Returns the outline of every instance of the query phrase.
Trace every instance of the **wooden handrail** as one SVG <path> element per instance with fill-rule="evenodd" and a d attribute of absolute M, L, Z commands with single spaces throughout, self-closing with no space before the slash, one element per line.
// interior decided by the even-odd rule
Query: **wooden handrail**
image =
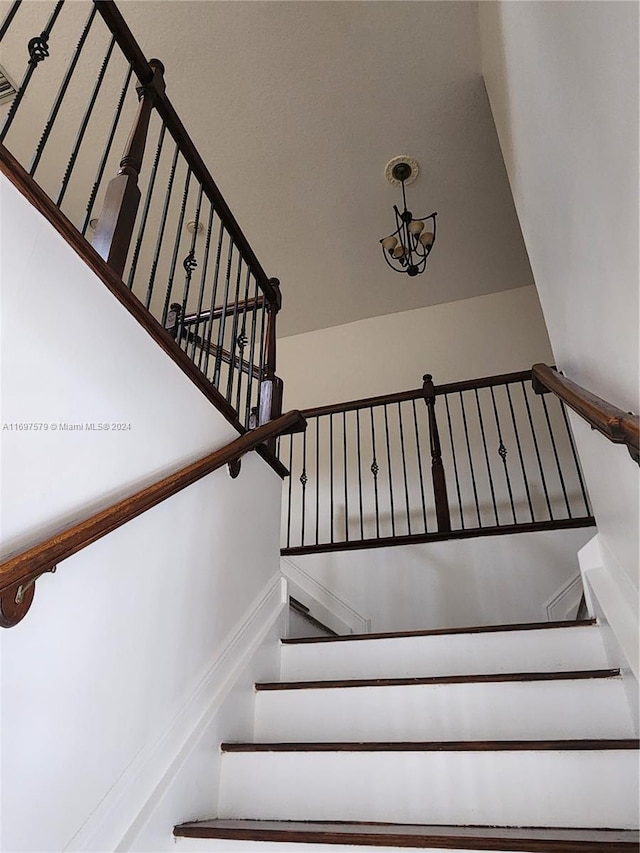
<path fill-rule="evenodd" d="M 406 391 L 355 400 L 305 409 L 301 413 L 306 417 L 314 417 L 351 411 L 419 399 L 423 399 L 423 387 Z M 527 381 L 531 380 L 531 370 L 508 373 L 438 385 L 434 387 L 436 397 L 443 394 L 508 384 L 515 382 Z"/>
<path fill-rule="evenodd" d="M 198 313 L 193 313 L 185 316 L 182 320 L 182 326 L 187 326 L 201 323 L 210 319 L 220 319 L 223 315 L 228 316 L 237 311 L 243 311 L 248 312 L 253 310 L 262 308 L 265 303 L 265 298 L 261 296 L 257 298 L 251 298 L 245 301 L 233 302 L 227 304 L 214 307 L 213 312 L 210 310 L 205 310 Z"/>
<path fill-rule="evenodd" d="M 613 443 L 626 445 L 631 457 L 640 464 L 640 417 L 631 413 L 627 413 L 583 388 L 545 364 L 539 363 L 532 367 L 532 380 L 534 391 L 539 394 L 553 392 L 570 408 Z"/>
<path fill-rule="evenodd" d="M 210 473 L 235 460 L 263 443 L 284 433 L 305 430 L 306 421 L 299 411 L 294 410 L 248 433 L 172 474 L 65 529 L 4 561 L 0 567 L 0 624 L 6 627 L 17 623 L 27 612 L 33 596 L 33 582 L 43 573 L 53 571 L 57 564 Z"/>

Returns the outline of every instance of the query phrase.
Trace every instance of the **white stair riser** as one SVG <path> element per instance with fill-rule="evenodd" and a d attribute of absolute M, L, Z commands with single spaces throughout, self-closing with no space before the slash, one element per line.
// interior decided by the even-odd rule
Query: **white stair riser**
<path fill-rule="evenodd" d="M 282 645 L 281 664 L 282 681 L 365 678 L 387 678 L 411 676 L 466 675 L 512 672 L 563 671 L 606 668 L 608 664 L 597 625 L 580 627 L 446 635 Z"/>
<path fill-rule="evenodd" d="M 492 752 L 302 752 L 224 753 L 222 759 L 219 817 L 254 819 L 372 821 L 454 825 L 543 826 L 609 828 L 638 828 L 638 756 L 636 750 L 568 751 L 536 750 Z"/>
<path fill-rule="evenodd" d="M 261 691 L 257 691 L 255 740 L 267 742 L 316 741 L 397 741 L 619 738 L 633 737 L 633 727 L 622 679 L 612 678 L 541 682 L 510 682 Z"/>

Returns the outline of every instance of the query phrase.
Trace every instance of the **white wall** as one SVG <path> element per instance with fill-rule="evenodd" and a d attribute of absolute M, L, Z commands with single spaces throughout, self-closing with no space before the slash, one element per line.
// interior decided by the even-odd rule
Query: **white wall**
<path fill-rule="evenodd" d="M 278 373 L 284 380 L 285 408 L 317 406 L 420 387 L 423 374 L 431 372 L 437 384 L 526 369 L 536 361 L 553 362 L 553 357 L 535 289 L 528 285 L 507 291 L 364 320 L 278 340 Z"/>
<path fill-rule="evenodd" d="M 545 604 L 579 574 L 577 552 L 593 535 L 593 528 L 550 531 L 357 551 L 289 556 L 287 560 L 298 566 L 318 583 L 329 588 L 351 607 L 371 619 L 371 631 L 417 630 L 492 624 L 517 623 L 548 620 Z"/>
<path fill-rule="evenodd" d="M 638 300 L 638 4 L 625 2 L 517 3 L 487 2 L 479 4 L 483 71 L 516 206 L 557 364 L 570 378 L 626 411 L 639 412 Z M 613 446 L 574 417 L 574 429 L 603 543 L 638 591 L 638 470 L 624 449 Z"/>
<path fill-rule="evenodd" d="M 258 456 L 245 456 L 240 477 L 233 481 L 222 468 L 60 564 L 56 574 L 39 580 L 33 606 L 21 624 L 0 634 L 2 669 L 2 848 L 14 851 L 114 849 L 185 743 L 213 702 L 220 700 L 220 684 L 230 684 L 237 669 L 279 613 L 283 602 L 278 584 L 280 479 Z M 120 496 L 235 438 L 233 430 L 42 217 L 3 178 L 2 187 L 2 422 L 129 422 L 132 429 L 120 432 L 2 431 L 2 549 L 5 554 Z M 216 807 L 213 764 L 207 785 L 192 802 Z M 176 809 L 166 817 L 167 829 L 184 815 Z M 206 761 L 213 747 L 205 744 L 209 752 L 195 753 L 194 761 Z"/>

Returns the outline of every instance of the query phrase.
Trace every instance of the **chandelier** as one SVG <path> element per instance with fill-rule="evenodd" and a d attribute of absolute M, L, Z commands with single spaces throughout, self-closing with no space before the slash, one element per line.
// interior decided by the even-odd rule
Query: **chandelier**
<path fill-rule="evenodd" d="M 385 261 L 396 272 L 404 273 L 413 277 L 425 271 L 428 257 L 436 240 L 436 212 L 418 219 L 407 209 L 406 192 L 406 185 L 415 181 L 419 171 L 419 165 L 413 158 L 406 156 L 395 157 L 388 163 L 384 173 L 391 184 L 400 184 L 402 191 L 402 212 L 394 205 L 395 222 L 396 228 L 390 235 L 380 240 Z"/>

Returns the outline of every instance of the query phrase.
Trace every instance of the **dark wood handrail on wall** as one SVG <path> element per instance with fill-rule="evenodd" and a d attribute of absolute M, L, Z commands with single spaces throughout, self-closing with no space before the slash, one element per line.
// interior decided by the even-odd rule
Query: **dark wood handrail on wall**
<path fill-rule="evenodd" d="M 4 561 L 0 566 L 0 627 L 11 627 L 21 620 L 29 609 L 33 598 L 35 582 L 43 573 L 55 571 L 57 564 L 205 476 L 228 464 L 237 463 L 241 456 L 280 435 L 305 430 L 306 421 L 299 411 L 294 410 L 247 433 L 232 442 L 101 511 L 92 515 Z M 237 464 L 233 473 L 237 476 Z"/>
<path fill-rule="evenodd" d="M 640 417 L 631 413 L 627 413 L 588 391 L 547 365 L 540 363 L 532 367 L 532 379 L 534 391 L 539 394 L 552 392 L 568 406 L 590 424 L 592 428 L 598 431 L 613 443 L 626 445 L 631 457 L 640 465 Z"/>

